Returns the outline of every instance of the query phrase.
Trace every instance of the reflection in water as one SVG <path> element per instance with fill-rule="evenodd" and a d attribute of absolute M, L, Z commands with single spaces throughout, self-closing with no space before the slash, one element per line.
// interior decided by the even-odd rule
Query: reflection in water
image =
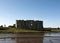
<path fill-rule="evenodd" d="M 39 33 L 34 33 L 36 34 L 0 34 L 0 43 L 43 43 L 43 34 L 41 33 L 37 34 Z"/>
<path fill-rule="evenodd" d="M 60 36 L 60 33 L 45 33 L 44 36 Z"/>
<path fill-rule="evenodd" d="M 16 35 L 12 34 L 0 34 L 0 43 L 16 43 L 16 40 L 11 38 L 2 38 L 5 37 L 11 37 L 12 35 L 12 37 Z"/>
<path fill-rule="evenodd" d="M 60 43 L 60 33 L 45 33 L 45 35 L 43 35 L 48 37 L 44 37 L 44 38 L 43 43 Z"/>
<path fill-rule="evenodd" d="M 28 43 L 26 42 L 31 43 L 41 43 L 42 41 L 43 39 L 43 41 L 43 43 L 60 43 L 60 39 L 60 33 L 46 33 L 45 32 L 44 37 L 42 40 L 41 36 L 39 39 L 39 37 L 37 38 L 30 38 L 32 37 L 28 38 L 1 38 L 2 37 L 10 37 L 21 36 L 19 33 L 19 35 L 13 34 L 0 34 L 0 39 L 0 43 L 22 43 L 23 42 Z M 46 36 L 52 36 L 50 37 L 45 37 Z M 51 37 L 54 36 L 57 38 L 55 38 Z M 38 39 L 37 41 L 35 40 Z M 23 34 L 22 36 L 24 36 Z M 57 36 L 58 36 L 59 36 L 58 38 Z M 40 40 L 41 42 L 39 42 Z M 29 36 L 30 36 L 30 35 L 29 34 Z M 34 41 L 36 42 L 33 42 Z"/>
<path fill-rule="evenodd" d="M 0 39 L 0 43 L 16 43 L 16 41 L 11 39 L 11 38 L 7 39 Z"/>

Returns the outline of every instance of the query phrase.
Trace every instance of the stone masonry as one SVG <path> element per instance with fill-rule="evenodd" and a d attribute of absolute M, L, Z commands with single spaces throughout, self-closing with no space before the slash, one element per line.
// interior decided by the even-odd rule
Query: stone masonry
<path fill-rule="evenodd" d="M 25 29 L 36 30 L 42 30 L 43 28 L 43 21 L 35 20 L 37 21 L 31 20 L 16 20 L 16 28 Z"/>

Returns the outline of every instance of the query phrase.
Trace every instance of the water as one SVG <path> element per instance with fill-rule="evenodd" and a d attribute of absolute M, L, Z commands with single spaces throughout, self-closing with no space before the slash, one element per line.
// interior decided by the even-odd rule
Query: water
<path fill-rule="evenodd" d="M 16 43 L 16 40 L 15 39 L 7 38 L 2 38 L 5 37 L 12 37 L 10 36 L 14 37 L 16 35 L 14 34 L 0 34 L 0 43 Z"/>
<path fill-rule="evenodd" d="M 47 37 L 44 37 L 43 43 L 60 43 L 60 33 L 46 33 L 43 35 Z"/>
<path fill-rule="evenodd" d="M 0 39 L 0 43 L 16 43 L 16 41 L 9 38 L 10 39 Z"/>
<path fill-rule="evenodd" d="M 60 33 L 45 33 L 44 36 L 60 36 Z"/>
<path fill-rule="evenodd" d="M 44 34 L 41 33 L 37 34 L 39 33 L 35 34 L 37 33 L 33 34 L 34 33 L 30 34 L 0 34 L 0 43 L 36 43 L 34 42 L 39 43 L 41 42 L 42 43 L 42 40 L 40 40 L 40 36 Z M 43 38 L 42 37 L 42 39 L 43 39 Z"/>
<path fill-rule="evenodd" d="M 60 33 L 46 33 L 44 34 L 43 43 L 60 43 Z M 17 40 L 14 38 L 2 38 L 5 37 L 15 37 L 19 35 L 15 34 L 0 34 L 0 43 L 17 43 Z M 22 41 L 22 40 L 21 39 L 21 41 Z"/>

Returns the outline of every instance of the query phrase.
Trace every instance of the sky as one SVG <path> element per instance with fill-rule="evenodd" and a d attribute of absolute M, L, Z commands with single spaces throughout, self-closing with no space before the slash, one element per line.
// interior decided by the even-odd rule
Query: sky
<path fill-rule="evenodd" d="M 60 0 L 0 0 L 0 25 L 2 25 L 6 24 L 7 26 L 10 25 L 17 23 L 16 22 L 16 20 L 42 20 L 43 22 L 43 26 L 46 27 L 57 27 L 55 28 L 60 27 Z"/>

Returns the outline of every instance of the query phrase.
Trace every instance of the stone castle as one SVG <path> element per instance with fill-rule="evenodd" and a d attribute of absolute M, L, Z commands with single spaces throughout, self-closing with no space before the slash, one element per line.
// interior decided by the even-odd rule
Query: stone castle
<path fill-rule="evenodd" d="M 26 29 L 35 30 L 42 30 L 43 28 L 43 21 L 35 20 L 36 21 L 32 20 L 16 20 L 16 28 Z"/>

